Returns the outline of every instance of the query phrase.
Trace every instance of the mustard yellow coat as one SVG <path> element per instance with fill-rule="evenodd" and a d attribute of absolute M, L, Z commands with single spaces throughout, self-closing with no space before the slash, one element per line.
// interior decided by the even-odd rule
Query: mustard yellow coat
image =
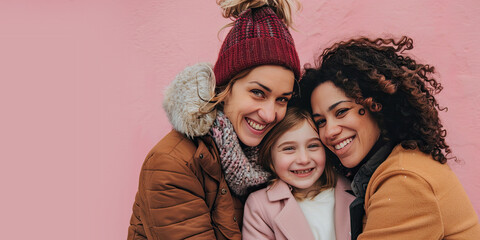
<path fill-rule="evenodd" d="M 425 154 L 418 150 L 407 150 L 397 145 L 389 156 L 376 170 L 369 181 L 365 198 L 365 212 L 363 232 L 358 238 L 359 240 L 380 239 L 398 240 L 429 239 L 480 239 L 480 226 L 477 215 L 461 184 L 454 173 L 447 164 L 442 164 L 433 160 L 431 156 Z"/>

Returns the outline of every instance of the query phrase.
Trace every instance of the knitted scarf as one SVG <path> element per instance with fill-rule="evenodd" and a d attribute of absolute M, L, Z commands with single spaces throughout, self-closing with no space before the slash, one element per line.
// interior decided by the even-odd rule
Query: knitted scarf
<path fill-rule="evenodd" d="M 270 173 L 264 170 L 261 165 L 258 164 L 258 147 L 246 147 L 242 149 L 241 145 L 234 130 L 233 126 L 223 112 L 217 110 L 217 116 L 210 131 L 211 134 L 219 150 L 221 165 L 224 172 L 226 181 L 231 190 L 238 196 L 242 196 L 246 194 L 248 188 L 257 186 L 267 182 L 270 176 Z"/>

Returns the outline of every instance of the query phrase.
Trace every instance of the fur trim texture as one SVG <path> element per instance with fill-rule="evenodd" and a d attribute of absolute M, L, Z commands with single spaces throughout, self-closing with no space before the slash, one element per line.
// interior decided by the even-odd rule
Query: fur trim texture
<path fill-rule="evenodd" d="M 210 64 L 206 63 L 199 63 L 188 67 L 178 74 L 174 80 L 166 89 L 164 96 L 163 107 L 174 129 L 190 137 L 202 136 L 208 133 L 216 117 L 216 111 L 212 111 L 208 113 L 203 113 L 200 111 L 214 95 L 215 83 L 214 74 Z"/>

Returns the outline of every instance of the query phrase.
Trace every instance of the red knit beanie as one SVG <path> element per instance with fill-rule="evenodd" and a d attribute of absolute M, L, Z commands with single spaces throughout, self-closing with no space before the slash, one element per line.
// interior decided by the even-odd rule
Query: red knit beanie
<path fill-rule="evenodd" d="M 243 12 L 236 20 L 232 28 L 226 37 L 220 50 L 218 58 L 214 68 L 217 86 L 221 86 L 227 84 L 235 75 L 248 68 L 260 65 L 279 65 L 284 66 L 293 71 L 296 79 L 300 78 L 300 65 L 298 56 L 295 48 L 293 39 L 286 26 L 277 16 L 273 10 L 267 6 L 257 8 L 249 9 Z"/>

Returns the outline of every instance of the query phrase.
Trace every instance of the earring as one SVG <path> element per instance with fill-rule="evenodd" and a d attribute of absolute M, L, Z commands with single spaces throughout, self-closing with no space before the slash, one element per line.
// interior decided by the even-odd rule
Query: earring
<path fill-rule="evenodd" d="M 359 109 L 358 113 L 360 114 L 358 115 L 365 115 L 365 110 L 366 109 L 363 108 Z"/>

